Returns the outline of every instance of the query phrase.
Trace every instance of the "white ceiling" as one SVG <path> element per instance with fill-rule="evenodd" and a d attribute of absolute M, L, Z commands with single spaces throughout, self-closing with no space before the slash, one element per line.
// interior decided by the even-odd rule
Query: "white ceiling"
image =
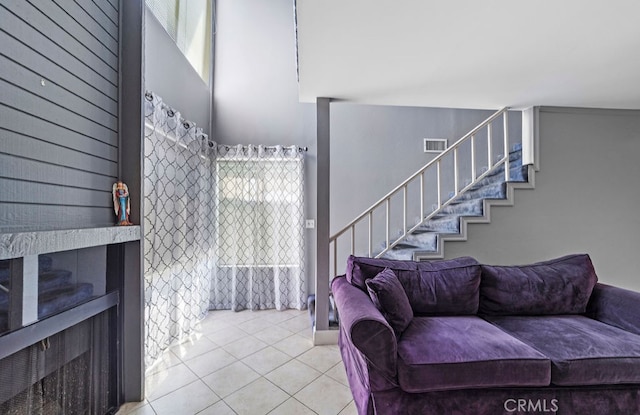
<path fill-rule="evenodd" d="M 367 104 L 490 109 L 506 106 L 520 108 L 536 105 L 640 109 L 640 0 L 539 0 L 535 1 L 491 0 L 297 0 L 299 78 L 299 93 L 301 102 L 315 102 L 316 97 L 326 97 Z"/>

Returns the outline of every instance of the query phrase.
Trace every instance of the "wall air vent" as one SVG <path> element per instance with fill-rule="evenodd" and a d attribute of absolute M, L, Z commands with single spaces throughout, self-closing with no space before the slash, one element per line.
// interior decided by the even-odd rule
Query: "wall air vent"
<path fill-rule="evenodd" d="M 447 139 L 435 138 L 424 138 L 424 153 L 439 153 L 447 149 Z"/>

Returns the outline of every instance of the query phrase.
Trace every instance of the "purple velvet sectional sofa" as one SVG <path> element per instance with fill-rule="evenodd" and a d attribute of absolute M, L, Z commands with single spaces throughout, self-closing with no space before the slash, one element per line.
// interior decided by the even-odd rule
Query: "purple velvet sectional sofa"
<path fill-rule="evenodd" d="M 640 414 L 640 293 L 599 283 L 589 255 L 572 255 L 548 261 L 524 266 L 483 266 L 470 257 L 438 261 L 421 262 L 349 257 L 345 275 L 333 279 L 332 289 L 340 316 L 340 349 L 351 389 L 359 414 L 430 414 L 439 415 L 552 414 L 589 415 Z"/>

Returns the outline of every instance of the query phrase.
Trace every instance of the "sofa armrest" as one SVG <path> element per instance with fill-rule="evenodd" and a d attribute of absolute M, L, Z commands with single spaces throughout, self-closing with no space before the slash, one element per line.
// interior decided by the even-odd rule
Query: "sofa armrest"
<path fill-rule="evenodd" d="M 366 363 L 372 390 L 383 390 L 397 384 L 397 341 L 393 330 L 365 292 L 349 283 L 344 276 L 334 278 L 332 285 L 332 290 L 340 316 L 340 329 L 344 331 L 350 347 L 355 347 L 364 357 Z"/>
<path fill-rule="evenodd" d="M 587 307 L 587 315 L 592 318 L 627 331 L 640 335 L 640 293 L 625 289 L 604 284 L 597 283 L 594 289 Z"/>

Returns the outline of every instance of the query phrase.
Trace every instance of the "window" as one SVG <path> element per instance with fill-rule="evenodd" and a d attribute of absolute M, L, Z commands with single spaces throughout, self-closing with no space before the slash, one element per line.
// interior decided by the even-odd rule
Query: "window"
<path fill-rule="evenodd" d="M 270 267 L 299 267 L 303 256 L 304 237 L 303 224 L 303 165 L 301 159 L 222 160 L 218 159 L 217 164 L 218 202 L 217 218 L 218 236 L 218 266 Z"/>
<path fill-rule="evenodd" d="M 211 30 L 212 0 L 145 0 L 148 7 L 175 42 L 190 63 L 205 82 L 209 83 L 211 55 L 212 35 Z"/>

